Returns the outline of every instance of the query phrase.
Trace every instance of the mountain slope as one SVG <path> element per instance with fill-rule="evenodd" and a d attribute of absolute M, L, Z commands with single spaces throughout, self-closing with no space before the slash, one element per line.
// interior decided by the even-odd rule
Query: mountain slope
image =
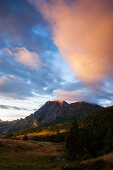
<path fill-rule="evenodd" d="M 11 128 L 12 127 L 20 120 L 16 120 L 14 121 L 0 121 L 0 134 L 6 134 Z"/>
<path fill-rule="evenodd" d="M 94 113 L 88 115 L 77 121 L 73 122 L 72 126 L 68 135 L 66 143 L 66 148 L 68 151 L 69 155 L 73 157 L 74 158 L 85 159 L 93 157 L 96 157 L 110 152 L 113 151 L 113 106 L 109 107 L 108 107 Z"/>
<path fill-rule="evenodd" d="M 38 110 L 33 114 L 32 114 L 24 119 L 19 120 L 9 131 L 10 132 L 18 131 L 21 130 L 33 127 L 33 126 L 37 126 L 39 124 L 43 124 L 48 122 L 50 123 L 54 122 L 55 123 L 61 123 L 70 121 L 76 118 L 79 119 L 85 115 L 101 109 L 102 109 L 102 107 L 94 104 L 91 104 L 83 102 L 78 102 L 70 104 L 64 101 L 61 102 L 57 101 L 48 101 Z"/>
<path fill-rule="evenodd" d="M 79 121 L 79 125 L 81 128 L 88 127 L 95 127 L 95 128 L 100 126 L 101 127 L 107 125 L 105 126 L 112 124 L 113 124 L 113 106 L 109 106 L 111 107 L 104 108 L 100 110 L 89 115 L 87 115 L 80 120 Z"/>

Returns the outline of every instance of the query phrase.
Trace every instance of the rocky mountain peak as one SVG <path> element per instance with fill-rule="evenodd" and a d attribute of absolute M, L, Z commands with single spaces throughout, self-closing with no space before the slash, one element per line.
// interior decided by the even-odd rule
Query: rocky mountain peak
<path fill-rule="evenodd" d="M 94 104 L 92 104 L 84 102 L 77 102 L 69 104 L 67 102 L 63 101 L 55 100 L 57 101 L 48 101 L 39 109 L 29 116 L 28 116 L 24 119 L 20 120 L 14 125 L 10 131 L 16 131 L 32 127 L 33 126 L 37 126 L 39 124 L 50 122 L 62 123 L 65 122 L 71 121 L 75 119 L 79 119 L 84 116 L 88 114 L 92 113 L 98 110 L 102 109 L 102 107 L 98 105 Z"/>
<path fill-rule="evenodd" d="M 39 123 L 40 122 L 51 121 L 55 121 L 57 117 L 63 116 L 67 114 L 69 117 L 70 113 L 71 115 L 75 115 L 77 118 L 82 117 L 82 116 L 92 112 L 100 109 L 101 107 L 97 105 L 91 104 L 84 102 L 77 102 L 69 104 L 67 102 L 60 100 L 56 100 L 54 101 L 48 101 L 38 110 L 34 113 L 35 117 Z"/>

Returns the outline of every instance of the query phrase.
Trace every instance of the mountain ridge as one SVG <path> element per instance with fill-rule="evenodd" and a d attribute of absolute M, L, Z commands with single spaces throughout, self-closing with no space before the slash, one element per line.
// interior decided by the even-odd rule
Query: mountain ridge
<path fill-rule="evenodd" d="M 56 123 L 54 124 L 61 123 L 71 121 L 74 119 L 79 119 L 84 116 L 91 113 L 101 109 L 104 108 L 100 106 L 95 104 L 92 104 L 84 102 L 77 102 L 69 104 L 67 102 L 63 101 L 62 102 L 56 101 L 47 101 L 44 105 L 32 114 L 28 116 L 24 119 L 21 119 L 15 124 L 11 128 L 7 133 L 11 133 L 12 132 L 21 130 L 33 127 L 34 126 L 38 126 L 39 124 L 50 123 Z"/>

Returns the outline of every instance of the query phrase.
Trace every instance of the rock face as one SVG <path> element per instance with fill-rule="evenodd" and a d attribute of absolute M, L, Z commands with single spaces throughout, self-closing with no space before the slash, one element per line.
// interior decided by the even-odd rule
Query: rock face
<path fill-rule="evenodd" d="M 52 121 L 56 120 L 56 118 L 60 116 L 60 115 L 65 113 L 68 109 L 69 108 L 69 104 L 67 102 L 63 101 L 62 103 L 58 101 L 49 101 L 47 102 L 38 110 L 34 113 L 34 117 L 37 117 L 39 122 Z"/>
<path fill-rule="evenodd" d="M 47 102 L 38 110 L 34 113 L 35 120 L 36 118 L 38 122 L 53 121 L 57 120 L 55 119 L 59 119 L 61 118 L 62 120 L 63 116 L 65 118 L 76 117 L 76 119 L 78 119 L 82 117 L 87 114 L 91 113 L 98 110 L 102 108 L 101 106 L 95 104 L 91 104 L 84 102 L 77 102 L 69 104 L 67 102 L 63 101 L 62 102 L 56 101 L 49 101 Z M 67 120 L 68 122 L 68 119 Z"/>
<path fill-rule="evenodd" d="M 35 119 L 34 121 L 33 126 L 37 127 L 38 125 L 37 121 Z"/>
<path fill-rule="evenodd" d="M 67 102 L 63 101 L 48 101 L 39 109 L 35 112 L 29 116 L 28 115 L 25 119 L 21 119 L 13 126 L 12 126 L 8 132 L 12 132 L 21 130 L 33 127 L 33 126 L 37 126 L 38 124 L 43 123 L 53 122 L 57 124 L 58 123 L 62 123 L 74 120 L 75 118 L 78 119 L 79 119 L 84 116 L 88 114 L 96 111 L 102 109 L 102 107 L 98 105 L 94 104 L 90 104 L 85 102 L 79 102 L 68 104 Z"/>

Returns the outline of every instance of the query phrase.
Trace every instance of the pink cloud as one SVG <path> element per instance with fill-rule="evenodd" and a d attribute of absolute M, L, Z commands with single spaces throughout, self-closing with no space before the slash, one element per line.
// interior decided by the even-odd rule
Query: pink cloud
<path fill-rule="evenodd" d="M 17 47 L 13 50 L 12 51 L 7 48 L 5 48 L 2 50 L 10 56 L 13 56 L 17 62 L 18 61 L 20 63 L 25 65 L 31 67 L 35 68 L 40 67 L 41 63 L 40 62 L 39 55 L 37 53 L 29 51 L 25 48 L 23 47 L 19 48 L 21 47 Z"/>
<path fill-rule="evenodd" d="M 98 89 L 97 91 L 93 91 L 89 89 L 83 88 L 85 89 L 71 91 L 67 91 L 58 89 L 54 90 L 53 93 L 55 95 L 55 99 L 53 100 L 62 100 L 70 102 L 85 101 L 91 103 L 96 103 L 100 102 L 100 98 L 99 100 L 98 97 L 97 97 L 100 92 L 104 92 L 100 90 L 102 89 Z"/>
<path fill-rule="evenodd" d="M 9 75 L 11 74 L 7 75 L 4 75 L 0 77 L 0 86 L 3 86 L 9 83 L 13 80 L 19 80 L 19 79 L 17 76 L 13 75 Z"/>
<path fill-rule="evenodd" d="M 31 3 L 35 4 L 36 7 L 41 10 L 44 17 L 51 25 L 53 33 L 53 39 L 55 44 L 56 44 L 65 60 L 67 60 L 70 66 L 75 73 L 83 82 L 88 83 L 94 83 L 99 82 L 106 77 L 113 76 L 113 69 L 112 65 L 113 61 L 113 12 L 112 5 L 110 0 L 93 0 L 95 1 L 87 0 L 79 0 L 74 2 L 68 6 L 64 0 L 53 0 L 49 2 L 45 3 L 39 3 L 35 0 L 30 0 Z"/>
<path fill-rule="evenodd" d="M 62 90 L 58 89 L 53 91 L 54 95 L 58 96 L 54 99 L 55 101 L 59 100 L 63 101 L 62 100 L 66 101 L 64 100 L 69 101 L 74 101 L 74 102 L 79 100 L 80 102 L 81 98 L 80 100 L 80 96 L 82 92 L 79 90 L 69 92 Z"/>

